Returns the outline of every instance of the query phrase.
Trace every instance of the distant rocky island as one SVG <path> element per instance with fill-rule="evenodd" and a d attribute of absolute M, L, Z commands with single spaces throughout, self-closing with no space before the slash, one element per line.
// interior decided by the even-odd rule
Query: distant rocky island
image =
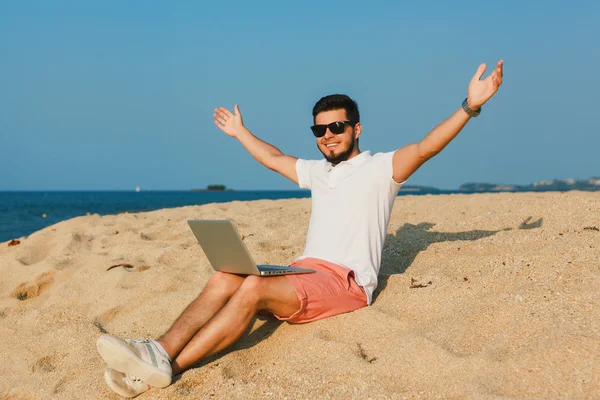
<path fill-rule="evenodd" d="M 579 180 L 574 179 L 538 181 L 528 185 L 497 184 L 487 183 L 467 183 L 460 186 L 458 192 L 529 192 L 558 191 L 580 190 L 585 191 L 600 191 L 600 177 L 591 177 L 591 178 Z M 449 192 L 456 192 L 456 190 L 441 190 L 433 187 L 421 186 L 413 186 L 405 185 L 399 190 L 402 192 L 425 193 L 431 194 Z"/>
<path fill-rule="evenodd" d="M 505 192 L 538 191 L 567 191 L 571 190 L 594 191 L 600 190 L 600 177 L 591 177 L 591 178 L 579 180 L 572 179 L 539 181 L 528 185 L 504 185 L 485 183 L 468 183 L 460 186 L 458 191 L 495 192 Z"/>
<path fill-rule="evenodd" d="M 233 189 L 229 189 L 224 185 L 216 184 L 212 184 L 214 185 L 209 185 L 205 188 L 198 188 L 192 189 L 189 191 L 196 192 L 216 192 L 233 191 Z"/>

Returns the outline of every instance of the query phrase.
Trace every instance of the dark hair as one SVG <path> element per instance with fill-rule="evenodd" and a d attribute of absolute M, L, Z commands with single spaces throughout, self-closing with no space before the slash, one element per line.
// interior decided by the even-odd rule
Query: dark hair
<path fill-rule="evenodd" d="M 353 121 L 358 122 L 360 121 L 360 117 L 357 103 L 348 96 L 344 94 L 333 94 L 321 98 L 315 105 L 312 112 L 313 120 L 315 120 L 317 115 L 321 112 L 341 109 L 345 109 L 347 119 Z"/>

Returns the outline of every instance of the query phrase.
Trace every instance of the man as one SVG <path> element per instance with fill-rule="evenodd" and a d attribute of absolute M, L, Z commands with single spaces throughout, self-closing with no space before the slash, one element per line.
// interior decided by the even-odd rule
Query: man
<path fill-rule="evenodd" d="M 487 66 L 481 64 L 468 86 L 468 96 L 456 112 L 436 127 L 420 142 L 407 145 L 393 152 L 374 154 L 360 151 L 358 143 L 362 130 L 357 104 L 346 95 L 326 96 L 318 101 L 313 110 L 314 125 L 312 129 L 318 148 L 326 159 L 317 161 L 300 159 L 284 154 L 275 147 L 255 137 L 244 125 L 239 107 L 235 106 L 233 113 L 224 108 L 215 109 L 214 120 L 219 129 L 238 140 L 258 162 L 290 179 L 301 187 L 311 189 L 312 209 L 304 254 L 290 265 L 315 269 L 315 273 L 272 277 L 244 276 L 218 272 L 212 276 L 198 297 L 187 307 L 169 330 L 158 340 L 126 340 L 104 334 L 97 341 L 98 351 L 109 366 L 105 373 L 105 379 L 110 388 L 123 396 L 134 397 L 152 387 L 167 387 L 174 376 L 190 368 L 202 360 L 225 349 L 242 336 L 258 312 L 267 312 L 279 319 L 295 323 L 304 323 L 355 310 L 370 304 L 376 286 L 383 245 L 394 201 L 401 185 L 424 163 L 442 150 L 461 130 L 470 119 L 478 115 L 482 106 L 495 94 L 502 82 L 503 60 L 486 79 L 481 78 Z"/>

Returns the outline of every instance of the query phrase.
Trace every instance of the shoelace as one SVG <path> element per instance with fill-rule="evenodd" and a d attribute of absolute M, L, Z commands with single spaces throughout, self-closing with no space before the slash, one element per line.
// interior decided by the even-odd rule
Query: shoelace
<path fill-rule="evenodd" d="M 131 339 L 133 342 L 143 344 L 152 344 L 152 341 L 147 339 Z M 162 351 L 154 345 L 153 347 L 157 349 L 160 354 L 166 357 L 169 363 L 171 362 L 171 359 L 169 355 L 164 353 L 164 350 Z"/>

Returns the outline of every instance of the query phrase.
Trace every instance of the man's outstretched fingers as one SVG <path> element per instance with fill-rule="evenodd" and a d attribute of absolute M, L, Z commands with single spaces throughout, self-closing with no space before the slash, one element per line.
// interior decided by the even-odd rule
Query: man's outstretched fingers
<path fill-rule="evenodd" d="M 472 79 L 472 81 L 479 81 L 484 73 L 487 67 L 485 63 L 482 64 L 481 63 Z"/>
<path fill-rule="evenodd" d="M 222 107 L 219 109 L 217 109 L 215 110 L 218 115 L 222 118 L 224 119 L 228 119 L 231 115 L 227 110 Z"/>
<path fill-rule="evenodd" d="M 227 109 L 223 107 L 221 107 L 220 110 L 222 113 L 228 117 L 230 117 L 234 115 Z"/>
<path fill-rule="evenodd" d="M 224 126 L 226 122 L 226 120 L 221 116 L 217 114 L 213 114 L 214 120 L 215 118 L 215 123 L 219 126 Z"/>
<path fill-rule="evenodd" d="M 498 75 L 498 82 L 499 86 L 502 82 L 503 74 L 503 60 L 502 60 L 500 61 L 499 61 L 497 69 Z"/>

